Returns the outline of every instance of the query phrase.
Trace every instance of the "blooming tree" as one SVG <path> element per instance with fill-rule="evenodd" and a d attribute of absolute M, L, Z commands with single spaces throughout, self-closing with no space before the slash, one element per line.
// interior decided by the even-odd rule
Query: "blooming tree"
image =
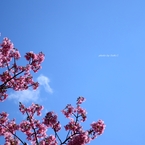
<path fill-rule="evenodd" d="M 92 123 L 90 129 L 84 130 L 80 123 L 83 122 L 87 119 L 86 111 L 80 105 L 85 101 L 85 97 L 79 96 L 76 102 L 76 107 L 74 107 L 69 103 L 62 111 L 65 117 L 69 119 L 69 122 L 64 127 L 67 132 L 66 138 L 63 141 L 59 136 L 59 132 L 62 128 L 59 120 L 58 122 L 58 117 L 53 111 L 46 113 L 45 117 L 41 121 L 34 118 L 34 114 L 40 117 L 43 106 L 32 103 L 32 105 L 28 107 L 24 106 L 20 101 L 19 104 L 19 109 L 21 113 L 27 115 L 27 119 L 22 121 L 19 125 L 16 123 L 15 119 L 12 120 L 8 119 L 8 112 L 0 112 L 0 136 L 3 136 L 5 140 L 5 145 L 18 145 L 22 144 L 24 145 L 28 145 L 28 143 L 20 138 L 15 132 L 22 131 L 26 136 L 26 140 L 33 145 L 84 145 L 88 143 L 104 132 L 105 126 L 104 122 L 101 120 Z M 0 65 L 1 69 L 6 69 L 0 76 L 0 102 L 4 102 L 8 97 L 7 90 L 12 89 L 15 91 L 21 91 L 26 90 L 31 86 L 34 90 L 38 88 L 39 84 L 33 81 L 33 77 L 30 71 L 37 72 L 41 68 L 41 64 L 44 59 L 44 54 L 41 52 L 37 54 L 30 52 L 26 53 L 25 57 L 28 63 L 24 66 L 18 66 L 17 63 L 18 59 L 21 57 L 19 51 L 15 48 L 13 44 L 8 38 L 4 38 L 2 43 L 0 45 Z M 54 135 L 47 135 L 47 130 L 51 128 L 54 132 Z"/>

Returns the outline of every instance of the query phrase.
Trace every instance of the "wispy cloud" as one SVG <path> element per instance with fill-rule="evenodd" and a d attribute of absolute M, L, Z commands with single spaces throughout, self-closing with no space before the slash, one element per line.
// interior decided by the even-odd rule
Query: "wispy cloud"
<path fill-rule="evenodd" d="M 40 92 L 39 93 L 39 89 L 37 90 L 31 90 L 27 89 L 29 90 L 19 91 L 15 92 L 10 94 L 8 98 L 11 99 L 15 100 L 16 101 L 24 103 L 28 103 L 29 101 L 34 102 L 36 102 L 38 100 Z"/>
<path fill-rule="evenodd" d="M 28 103 L 29 102 L 34 102 L 38 101 L 40 94 L 40 89 L 38 88 L 37 90 L 27 89 L 29 90 L 19 91 L 14 91 L 12 94 L 11 92 L 8 98 L 14 100 L 16 102 Z M 49 84 L 50 81 L 49 78 L 43 75 L 40 75 L 37 79 L 38 83 L 39 81 L 40 86 L 44 87 L 45 91 L 51 93 L 53 93 L 53 91 Z"/>
<path fill-rule="evenodd" d="M 37 80 L 41 86 L 42 85 L 44 87 L 46 92 L 53 93 L 53 91 L 49 84 L 50 81 L 49 78 L 43 75 L 40 75 L 37 79 Z"/>

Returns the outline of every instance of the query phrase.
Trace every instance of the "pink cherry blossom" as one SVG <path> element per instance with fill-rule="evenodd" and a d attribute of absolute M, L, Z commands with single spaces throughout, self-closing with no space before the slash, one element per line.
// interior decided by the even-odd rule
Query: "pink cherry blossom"
<path fill-rule="evenodd" d="M 0 112 L 0 124 L 4 124 L 8 119 L 7 116 L 8 118 L 8 114 L 6 112 L 2 112 L 1 114 Z"/>
<path fill-rule="evenodd" d="M 106 126 L 105 127 L 104 121 L 100 120 L 98 122 L 94 122 L 91 124 L 92 128 L 97 134 L 97 135 L 101 135 L 104 131 Z"/>
<path fill-rule="evenodd" d="M 82 131 L 82 126 L 78 123 L 75 122 L 77 121 L 71 121 L 65 126 L 64 126 L 67 132 L 67 130 L 69 130 L 73 132 L 74 134 L 74 132 L 78 132 L 81 133 Z"/>
<path fill-rule="evenodd" d="M 48 112 L 45 117 L 43 122 L 47 127 L 51 127 L 52 128 L 57 132 L 61 129 L 61 126 L 58 120 L 57 119 L 57 115 L 53 112 Z"/>
<path fill-rule="evenodd" d="M 77 103 L 75 104 L 79 105 L 82 104 L 85 100 L 85 98 L 81 96 L 80 95 L 77 99 Z"/>
<path fill-rule="evenodd" d="M 85 145 L 90 142 L 91 139 L 89 138 L 88 133 L 89 132 L 83 132 L 83 133 L 76 135 L 74 135 L 71 139 L 71 141 L 70 139 L 67 145 Z"/>
<path fill-rule="evenodd" d="M 104 132 L 106 126 L 102 120 L 98 120 L 97 122 L 93 122 L 90 129 L 84 130 L 81 123 L 87 120 L 87 114 L 86 110 L 81 107 L 81 104 L 86 100 L 81 96 L 77 98 L 76 107 L 74 107 L 69 103 L 62 111 L 65 117 L 69 119 L 69 122 L 63 127 L 67 132 L 65 140 L 61 140 L 58 134 L 62 128 L 60 122 L 57 115 L 52 111 L 48 112 L 42 120 L 42 121 L 35 119 L 35 115 L 40 116 L 43 109 L 42 105 L 32 103 L 32 106 L 27 107 L 20 102 L 19 105 L 19 109 L 22 115 L 26 114 L 26 119 L 18 124 L 16 123 L 15 119 L 9 120 L 7 112 L 0 112 L 0 136 L 3 136 L 5 140 L 5 145 L 20 145 L 20 143 L 24 145 L 29 145 L 25 141 L 21 140 L 18 135 L 17 135 L 20 131 L 26 135 L 26 140 L 30 142 L 33 145 L 59 145 L 57 144 L 64 145 L 62 144 L 71 145 L 84 145 L 89 143 L 98 136 Z M 14 46 L 12 42 L 8 38 L 4 38 L 2 43 L 0 45 L 0 68 L 4 69 L 3 73 L 0 74 L 0 102 L 2 102 L 8 98 L 7 89 L 13 89 L 14 91 L 18 91 L 27 90 L 30 86 L 34 89 L 38 88 L 39 84 L 38 82 L 34 82 L 33 77 L 31 74 L 31 70 L 35 73 L 41 68 L 41 64 L 44 60 L 44 54 L 41 52 L 37 54 L 31 51 L 26 53 L 25 57 L 27 62 L 26 66 L 19 66 L 17 63 L 21 56 L 18 50 Z M 54 130 L 54 135 L 47 135 L 48 128 Z"/>
<path fill-rule="evenodd" d="M 55 136 L 51 135 L 50 136 L 46 138 L 41 141 L 40 140 L 40 145 L 58 145 L 57 141 L 56 140 Z"/>
<path fill-rule="evenodd" d="M 65 107 L 66 108 L 62 110 L 62 112 L 68 119 L 75 111 L 74 107 L 70 104 L 69 104 Z"/>
<path fill-rule="evenodd" d="M 37 54 L 30 52 L 26 53 L 25 57 L 28 62 L 29 63 L 25 65 L 27 66 L 18 66 L 16 60 L 20 59 L 21 56 L 18 50 L 19 49 L 14 48 L 14 46 L 12 42 L 7 38 L 4 38 L 2 43 L 0 45 L 0 67 L 7 69 L 1 74 L 0 75 L 0 82 L 1 80 L 2 84 L 0 84 L 0 100 L 1 102 L 5 100 L 8 96 L 7 93 L 7 89 L 11 88 L 12 89 L 16 91 L 25 90 L 32 86 L 33 89 L 37 89 L 39 85 L 38 82 L 34 82 L 31 74 L 30 71 L 36 72 L 41 68 L 41 64 L 44 60 L 44 54 L 41 52 Z M 20 75 L 21 73 L 21 77 Z"/>

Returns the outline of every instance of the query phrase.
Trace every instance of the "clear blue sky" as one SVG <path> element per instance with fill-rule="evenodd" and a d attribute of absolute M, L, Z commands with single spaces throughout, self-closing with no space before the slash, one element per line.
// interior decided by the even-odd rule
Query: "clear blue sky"
<path fill-rule="evenodd" d="M 41 51 L 45 54 L 45 60 L 39 73 L 35 74 L 33 78 L 38 79 L 39 75 L 49 78 L 50 82 L 47 80 L 45 85 L 41 85 L 36 94 L 26 95 L 27 99 L 23 98 L 26 105 L 30 105 L 33 101 L 41 104 L 45 107 L 44 112 L 54 110 L 60 117 L 60 121 L 64 125 L 66 121 L 59 111 L 64 108 L 66 104 L 70 103 L 74 104 L 77 97 L 81 95 L 85 97 L 87 101 L 82 105 L 88 111 L 88 118 L 84 126 L 87 129 L 92 121 L 96 121 L 100 119 L 104 120 L 107 127 L 103 135 L 91 142 L 91 145 L 145 145 L 145 1 L 143 0 L 89 0 L 60 0 L 47 0 L 39 1 L 33 0 L 29 1 L 11 0 L 2 0 L 0 4 L 1 5 L 0 12 L 1 16 L 0 24 L 1 42 L 4 36 L 10 38 L 16 48 L 18 48 L 22 56 L 29 51 L 33 51 L 37 53 Z M 18 110 L 18 98 L 10 97 L 14 99 L 9 99 L 0 105 L 0 111 L 6 110 L 10 115 L 10 118 L 15 118 L 19 121 L 23 119 Z M 25 64 L 23 57 L 19 64 Z M 16 96 L 14 92 L 10 90 L 9 94 Z M 64 136 L 64 132 L 60 135 Z M 0 142 L 2 142 L 1 137 Z"/>

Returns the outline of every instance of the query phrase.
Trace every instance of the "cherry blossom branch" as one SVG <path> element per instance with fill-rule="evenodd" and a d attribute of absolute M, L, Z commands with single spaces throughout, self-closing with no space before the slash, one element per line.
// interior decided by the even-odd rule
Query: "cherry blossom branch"
<path fill-rule="evenodd" d="M 10 130 L 9 129 L 9 128 L 2 124 L 0 125 L 4 127 L 7 129 L 8 129 L 9 132 L 13 135 L 24 145 L 26 144 L 26 143 L 22 141 L 19 137 Z"/>
<path fill-rule="evenodd" d="M 55 138 L 56 136 L 62 145 L 62 142 L 60 138 L 55 129 L 56 128 L 53 128 L 55 134 Z"/>
<path fill-rule="evenodd" d="M 36 140 L 36 144 L 39 145 L 37 137 L 37 134 L 35 129 L 32 124 L 32 130 L 33 128 L 35 138 Z M 27 117 L 30 122 L 31 124 L 32 122 L 31 117 L 29 115 L 27 111 L 26 112 L 26 113 L 28 117 Z"/>
<path fill-rule="evenodd" d="M 67 135 L 64 141 L 61 140 L 58 134 L 58 131 L 61 130 L 61 125 L 57 118 L 57 115 L 53 112 L 48 112 L 44 118 L 42 123 L 38 120 L 34 119 L 34 115 L 36 112 L 38 117 L 39 115 L 40 117 L 43 106 L 36 104 L 32 103 L 32 104 L 28 109 L 20 102 L 19 110 L 24 114 L 27 113 L 27 120 L 22 121 L 19 126 L 15 124 L 14 120 L 6 125 L 2 123 L 6 123 L 8 114 L 5 112 L 0 113 L 0 124 L 2 124 L 0 128 L 0 134 L 5 136 L 6 144 L 18 144 L 19 141 L 24 145 L 28 145 L 20 139 L 16 134 L 16 131 L 19 130 L 27 135 L 27 140 L 34 144 L 39 145 L 50 144 L 57 145 L 57 140 L 59 140 L 60 144 L 75 145 L 84 145 L 88 143 L 99 135 L 100 135 L 104 132 L 105 126 L 104 121 L 100 120 L 91 124 L 91 129 L 84 131 L 79 121 L 84 122 L 87 118 L 86 114 L 87 114 L 86 110 L 79 106 L 84 102 L 85 98 L 80 96 L 77 100 L 76 106 L 78 107 L 74 108 L 71 104 L 68 104 L 62 112 L 70 121 L 65 127 L 64 125 L 66 131 L 68 131 Z M 0 80 L 3 84 L 0 85 L 0 102 L 6 99 L 8 95 L 7 93 L 7 89 L 11 88 L 16 91 L 22 90 L 26 90 L 33 85 L 33 89 L 36 89 L 38 87 L 38 83 L 33 81 L 33 78 L 30 72 L 31 70 L 35 73 L 41 68 L 41 64 L 44 59 L 44 55 L 41 51 L 38 55 L 31 52 L 26 53 L 25 57 L 28 62 L 26 67 L 21 66 L 17 66 L 16 61 L 21 57 L 17 49 L 13 47 L 13 45 L 8 38 L 4 38 L 3 42 L 0 46 L 0 60 L 0 68 L 6 68 L 7 70 L 0 76 Z M 46 133 L 48 128 L 53 128 L 55 135 L 51 135 L 47 137 Z M 10 65 L 13 58 L 15 64 Z M 21 74 L 23 76 L 16 77 Z M 37 141 L 41 138 L 40 142 Z"/>
<path fill-rule="evenodd" d="M 23 70 L 21 71 L 13 76 L 13 77 L 7 80 L 7 81 L 0 85 L 0 87 L 4 87 L 2 86 L 5 85 L 10 81 L 25 71 L 26 70 Z M 32 62 L 28 65 L 32 65 L 33 61 Z"/>
<path fill-rule="evenodd" d="M 74 136 L 80 133 L 75 133 L 69 136 L 69 137 L 64 140 L 64 143 L 63 141 L 61 145 L 66 144 L 66 142 Z"/>
<path fill-rule="evenodd" d="M 0 88 L 4 86 L 10 81 L 20 74 L 24 72 L 25 71 L 22 71 L 18 73 L 11 78 L 7 80 L 7 81 L 0 85 Z"/>

